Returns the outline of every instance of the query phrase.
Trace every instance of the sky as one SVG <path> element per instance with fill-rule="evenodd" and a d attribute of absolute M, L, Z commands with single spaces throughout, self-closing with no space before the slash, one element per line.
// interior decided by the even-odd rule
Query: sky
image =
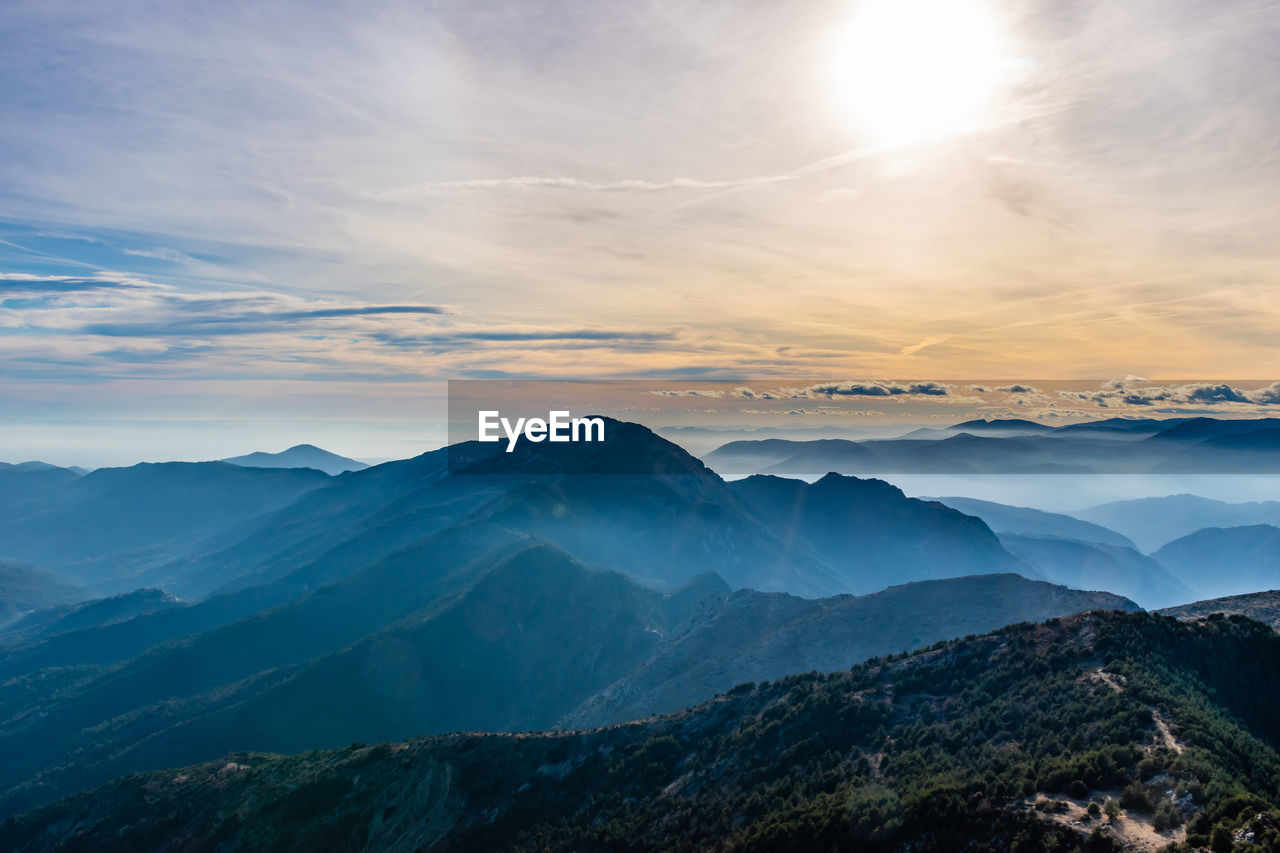
<path fill-rule="evenodd" d="M 1280 375 L 1280 209 L 1280 3 L 1251 0 L 905 0 L 537 2 L 7 2 L 0 18 L 0 434 L 5 456 L 85 464 L 226 455 L 308 441 L 366 459 L 402 456 L 439 443 L 446 379 L 518 377 L 709 379 L 877 381 L 952 378 L 1103 382 L 1139 375 L 1211 409 L 1271 412 L 1267 390 Z M 1227 379 L 1239 399 L 1195 400 L 1194 389 Z M 1108 407 L 1148 410 L 1117 395 Z"/>

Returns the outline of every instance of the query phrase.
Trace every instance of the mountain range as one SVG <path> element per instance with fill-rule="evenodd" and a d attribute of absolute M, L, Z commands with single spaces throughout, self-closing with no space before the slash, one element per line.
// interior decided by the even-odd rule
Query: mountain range
<path fill-rule="evenodd" d="M 41 500 L 31 500 L 11 508 L 0 520 L 0 558 L 24 560 L 65 575 L 77 583 L 104 593 L 128 592 L 141 586 L 160 585 L 179 595 L 184 591 L 162 567 L 181 556 L 210 547 L 205 540 L 295 501 L 302 494 L 330 480 L 326 474 L 308 469 L 251 469 L 220 462 L 200 463 L 143 463 L 127 468 L 102 468 L 70 480 Z"/>
<path fill-rule="evenodd" d="M 1280 501 L 1230 503 L 1190 494 L 1170 495 L 1112 502 L 1069 513 L 1074 517 L 1112 529 L 1129 537 L 1145 552 L 1153 552 L 1169 542 L 1207 527 L 1231 527 L 1261 524 L 1280 525 Z"/>
<path fill-rule="evenodd" d="M 1142 554 L 1130 547 L 1097 543 L 1044 535 L 1024 535 L 1005 533 L 999 537 L 1004 548 L 1035 569 L 1046 579 L 1080 589 L 1106 589 L 1134 599 L 1144 607 L 1152 609 L 1186 602 L 1198 594 L 1156 559 Z"/>
<path fill-rule="evenodd" d="M 1178 604 L 1203 595 L 1181 569 L 1139 553 L 1125 535 L 1081 518 L 961 498 L 915 499 L 885 481 L 830 473 L 813 482 L 760 474 L 728 482 L 682 449 L 638 425 L 609 420 L 606 442 L 555 446 L 521 443 L 512 453 L 475 441 L 331 477 L 312 468 L 253 468 L 222 462 L 145 465 L 77 474 L 0 521 L 0 554 L 26 558 L 85 585 L 0 629 L 0 814 L 20 812 L 124 774 L 204 761 L 235 751 L 292 752 L 466 730 L 498 732 L 606 727 L 679 711 L 746 683 L 843 670 L 870 657 L 899 653 L 1018 622 L 1036 622 L 1092 610 L 1123 611 Z M 1261 540 L 1249 551 L 1264 560 L 1269 545 Z"/>
<path fill-rule="evenodd" d="M 367 464 L 332 453 L 310 444 L 299 444 L 277 453 L 257 452 L 221 460 L 228 463 L 245 467 L 266 468 L 311 468 L 332 475 L 336 475 L 369 467 Z"/>
<path fill-rule="evenodd" d="M 24 504 L 37 503 L 48 499 L 70 483 L 83 476 L 83 472 L 75 469 L 58 467 L 38 462 L 16 464 L 0 463 L 0 510 L 9 511 Z"/>
<path fill-rule="evenodd" d="M 1280 588 L 1280 528 L 1266 523 L 1225 528 L 1209 527 L 1167 543 L 1152 555 L 1201 596 L 1215 598 Z"/>
<path fill-rule="evenodd" d="M 990 501 L 954 496 L 933 499 L 957 510 L 981 519 L 997 534 L 1013 534 L 1037 536 L 1051 536 L 1079 541 L 1137 549 L 1137 545 L 1127 537 L 1107 527 L 1077 518 L 1067 514 L 1047 512 L 1033 508 L 1013 506 Z"/>
<path fill-rule="evenodd" d="M 733 591 L 717 576 L 703 573 L 672 593 L 655 592 L 618 573 L 590 569 L 556 548 L 502 529 L 468 526 L 444 530 L 423 543 L 295 603 L 149 650 L 115 666 L 33 670 L 31 655 L 9 654 L 16 670 L 0 692 L 0 807 L 12 811 L 123 773 L 201 760 L 235 749 L 286 751 L 463 729 L 510 731 L 611 722 L 692 704 L 743 681 L 811 670 L 843 668 L 873 654 L 896 652 L 1024 619 L 1039 619 L 1097 608 L 1133 610 L 1137 605 L 1116 595 L 1076 591 L 1011 575 L 988 575 L 914 583 L 869 596 L 813 600 L 749 590 Z"/>
<path fill-rule="evenodd" d="M 823 439 L 800 441 L 780 438 L 731 441 L 702 457 L 708 465 L 725 476 L 758 473 L 815 477 L 828 472 L 859 475 L 876 474 L 1069 474 L 1280 473 L 1280 419 L 1227 420 L 1194 418 L 1188 419 L 1094 422 L 1053 427 L 1019 419 L 968 422 L 940 430 L 920 429 L 900 438 L 875 440 Z"/>
<path fill-rule="evenodd" d="M 808 674 L 740 686 L 689 710 L 636 723 L 577 732 L 510 735 L 465 733 L 311 752 L 291 757 L 242 751 L 204 764 L 126 777 L 97 790 L 63 800 L 0 824 L 0 846 L 16 851 L 293 850 L 730 850 L 1133 850 L 1180 843 L 1187 849 L 1271 850 L 1280 838 L 1280 717 L 1280 634 L 1243 616 L 1187 621 L 1142 613 L 1095 612 L 947 642 L 907 656 L 879 658 L 831 675 Z"/>

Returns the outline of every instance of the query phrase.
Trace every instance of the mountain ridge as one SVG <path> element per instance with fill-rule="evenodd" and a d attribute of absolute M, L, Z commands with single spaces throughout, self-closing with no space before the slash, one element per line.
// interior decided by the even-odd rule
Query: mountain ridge
<path fill-rule="evenodd" d="M 349 471 L 362 470 L 370 466 L 365 463 L 327 451 L 314 445 L 304 443 L 296 445 L 276 453 L 258 451 L 239 456 L 227 458 L 220 461 L 244 467 L 273 468 L 309 468 L 322 471 L 327 474 L 338 475 Z"/>

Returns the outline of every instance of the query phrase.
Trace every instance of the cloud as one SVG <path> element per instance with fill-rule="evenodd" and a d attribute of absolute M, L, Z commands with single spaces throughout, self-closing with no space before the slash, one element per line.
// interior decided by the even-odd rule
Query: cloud
<path fill-rule="evenodd" d="M 995 390 L 1002 392 L 1016 394 L 1040 394 L 1039 390 L 1033 386 L 1021 384 L 1012 384 L 1004 386 L 997 386 Z"/>
<path fill-rule="evenodd" d="M 1264 405 L 1280 405 L 1280 382 L 1274 382 L 1269 386 L 1253 391 L 1251 395 L 1251 399 L 1255 404 Z"/>
<path fill-rule="evenodd" d="M 1122 379 L 1110 380 L 1103 384 L 1103 388 L 1113 388 L 1120 389 L 1128 387 L 1135 384 L 1143 384 L 1149 380 L 1131 374 L 1126 376 Z"/>
<path fill-rule="evenodd" d="M 657 389 L 644 392 L 655 396 L 670 397 L 721 398 L 726 396 L 726 392 L 720 390 L 710 389 L 684 389 L 680 390 L 666 389 Z"/>
<path fill-rule="evenodd" d="M 0 272 L 0 299 L 7 299 L 16 296 L 47 294 L 65 294 L 122 289 L 141 290 L 172 290 L 168 287 L 123 276 L 113 276 L 105 273 L 90 277 L 78 277 L 54 275 L 38 275 L 7 272 Z"/>
<path fill-rule="evenodd" d="M 1001 124 L 935 144 L 841 151 L 864 135 L 833 102 L 815 46 L 828 42 L 832 8 L 763 3 L 480 4 L 462 2 L 335 4 L 320 16 L 304 1 L 218 4 L 216 14 L 133 0 L 106 5 L 46 0 L 9 5 L 4 22 L 22 35 L 22 50 L 0 52 L 0 76 L 24 97 L 1 99 L 4 227 L 42 235 L 0 248 L 0 261 L 24 273 L 76 270 L 83 279 L 26 283 L 0 311 L 4 373 L 34 365 L 60 382 L 72 364 L 126 381 L 184 367 L 185 376 L 437 377 L 447 375 L 669 376 L 672 387 L 710 375 L 756 379 L 751 393 L 763 398 L 795 376 L 995 376 L 1012 363 L 1026 376 L 1247 376 L 1274 360 L 1274 330 L 1280 322 L 1274 180 L 1279 19 L 1251 0 L 1177 4 L 999 4 L 1002 22 L 1036 66 L 1026 84 L 991 106 Z M 964 392 L 930 393 L 859 381 L 877 391 L 817 398 L 905 410 L 898 402 L 955 404 Z M 166 271 L 174 288 L 92 280 L 91 267 Z M 1209 389 L 1198 393 L 1215 412 L 1268 404 L 1280 393 L 1232 383 L 1252 404 Z M 1119 411 L 1181 404 L 1132 384 L 1101 402 Z M 153 362 L 107 365 L 145 342 Z M 379 312 L 418 303 L 453 314 Z M 216 270 L 182 258 L 217 259 Z"/>
<path fill-rule="evenodd" d="M 281 326 L 316 320 L 404 315 L 437 315 L 448 313 L 440 307 L 421 305 L 365 305 L 301 310 L 251 311 L 221 315 L 209 312 L 209 306 L 234 311 L 244 299 L 231 298 L 221 301 L 201 299 L 199 309 L 202 313 L 192 316 L 178 316 L 158 322 L 90 323 L 81 328 L 87 334 L 115 337 L 146 337 L 260 334 L 277 330 Z M 169 306 L 183 314 L 185 303 L 178 301 Z"/>
<path fill-rule="evenodd" d="M 156 249 L 136 249 L 124 248 L 123 253 L 127 255 L 184 264 L 196 264 L 200 263 L 197 259 L 185 253 L 176 250 L 160 248 Z"/>
<path fill-rule="evenodd" d="M 434 182 L 427 182 L 370 193 L 369 198 L 377 200 L 399 200 L 446 192 L 472 190 L 488 191 L 554 189 L 590 192 L 631 192 L 656 193 L 674 190 L 697 190 L 737 188 L 763 185 L 795 180 L 798 176 L 790 173 L 770 176 L 759 176 L 727 180 L 707 180 L 679 177 L 661 181 L 626 179 L 610 181 L 593 181 L 564 176 L 526 176 Z"/>
<path fill-rule="evenodd" d="M 666 341 L 674 338 L 675 334 L 670 332 L 633 331 L 617 330 L 580 330 L 505 331 L 497 329 L 483 331 L 459 333 L 450 336 L 457 340 L 514 341 L 552 341 L 556 340 L 611 341 Z"/>
<path fill-rule="evenodd" d="M 808 407 L 804 408 L 794 408 L 780 411 L 759 409 L 741 409 L 740 414 L 773 415 L 779 415 L 813 417 L 874 417 L 887 416 L 884 411 L 872 409 L 855 409 L 827 407 Z"/>
<path fill-rule="evenodd" d="M 1187 402 L 1195 403 L 1248 403 L 1253 401 L 1247 393 L 1237 390 L 1226 384 L 1190 386 L 1185 390 Z"/>
<path fill-rule="evenodd" d="M 937 382 L 918 382 L 905 385 L 887 382 L 847 382 L 811 385 L 802 391 L 804 396 L 824 396 L 828 398 L 841 397 L 885 397 L 910 395 L 931 396 L 946 396 L 951 393 L 950 386 Z"/>
<path fill-rule="evenodd" d="M 1157 405 L 1172 406 L 1182 405 L 1224 407 L 1242 411 L 1264 406 L 1280 405 L 1280 381 L 1258 389 L 1238 388 L 1226 383 L 1193 383 L 1176 386 L 1155 385 L 1144 387 L 1132 387 L 1132 383 L 1139 380 L 1131 380 L 1121 383 L 1111 381 L 1104 384 L 1100 391 L 1059 391 L 1059 396 L 1067 399 L 1090 402 L 1103 407 L 1129 406 L 1148 407 Z"/>

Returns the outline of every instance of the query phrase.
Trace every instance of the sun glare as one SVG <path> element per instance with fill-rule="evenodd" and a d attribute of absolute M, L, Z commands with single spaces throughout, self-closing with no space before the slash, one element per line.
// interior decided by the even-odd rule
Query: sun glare
<path fill-rule="evenodd" d="M 863 0 L 841 34 L 834 55 L 836 83 L 845 109 L 850 110 L 861 131 L 881 142 L 901 142 L 967 128 L 982 122 L 1000 91 L 1011 82 L 1013 67 L 998 21 L 976 0 Z"/>

